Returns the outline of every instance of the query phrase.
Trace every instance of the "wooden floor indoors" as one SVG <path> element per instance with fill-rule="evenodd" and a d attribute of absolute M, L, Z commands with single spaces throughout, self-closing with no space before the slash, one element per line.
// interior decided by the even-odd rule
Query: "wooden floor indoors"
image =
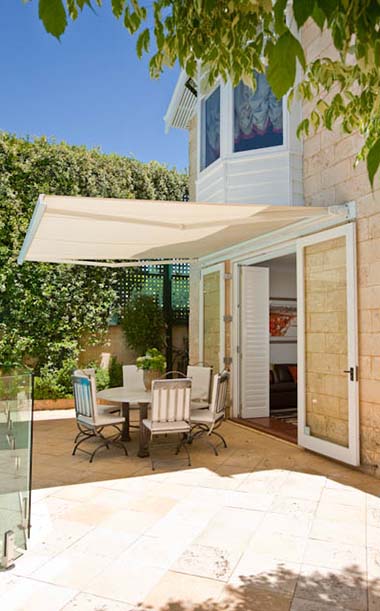
<path fill-rule="evenodd" d="M 239 418 L 232 418 L 232 421 L 236 422 L 257 430 L 267 433 L 284 440 L 297 444 L 297 426 L 296 424 L 284 422 L 275 418 L 269 417 L 262 417 L 260 418 L 245 419 Z"/>

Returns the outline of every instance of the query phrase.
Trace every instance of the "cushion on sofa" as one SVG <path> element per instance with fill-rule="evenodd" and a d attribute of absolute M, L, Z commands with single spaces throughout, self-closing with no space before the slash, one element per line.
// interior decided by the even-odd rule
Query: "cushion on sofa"
<path fill-rule="evenodd" d="M 293 381 L 291 382 L 281 382 L 273 384 L 270 388 L 270 392 L 273 393 L 293 392 L 297 390 L 297 386 Z"/>
<path fill-rule="evenodd" d="M 276 383 L 285 382 L 292 382 L 294 381 L 292 376 L 289 370 L 289 366 L 286 364 L 276 364 L 274 369 L 275 373 Z"/>

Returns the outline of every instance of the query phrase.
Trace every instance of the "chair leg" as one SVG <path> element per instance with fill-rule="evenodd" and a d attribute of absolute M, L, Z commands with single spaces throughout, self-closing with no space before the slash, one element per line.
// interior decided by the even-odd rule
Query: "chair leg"
<path fill-rule="evenodd" d="M 184 450 L 185 449 L 187 455 L 188 461 L 188 466 L 191 466 L 191 459 L 189 450 L 188 445 L 188 436 L 186 435 L 184 435 L 182 440 L 181 440 L 176 453 L 177 455 L 183 446 Z"/>
<path fill-rule="evenodd" d="M 77 424 L 79 431 L 74 440 L 74 444 L 76 444 L 80 437 L 83 436 L 86 438 L 94 435 L 93 431 L 89 430 L 91 429 L 82 428 L 77 422 Z"/>
<path fill-rule="evenodd" d="M 74 447 L 72 453 L 72 455 L 75 455 L 78 448 L 83 442 L 87 440 L 91 437 L 92 437 L 96 436 L 94 434 L 92 435 L 87 435 L 81 439 L 76 443 L 74 441 Z"/>
<path fill-rule="evenodd" d="M 98 446 L 92 453 L 90 457 L 90 458 L 89 462 L 92 463 L 95 456 L 99 450 L 105 447 L 107 447 L 109 450 L 108 443 L 106 442 L 104 442 Z"/>
<path fill-rule="evenodd" d="M 216 447 L 210 440 L 203 437 L 200 438 L 207 444 L 205 445 L 207 445 L 212 449 L 216 457 L 217 456 L 219 455 Z"/>
<path fill-rule="evenodd" d="M 219 433 L 215 432 L 215 430 L 211 432 L 212 435 L 216 435 L 222 442 L 224 446 L 224 448 L 227 448 L 227 444 L 223 436 Z"/>
<path fill-rule="evenodd" d="M 151 465 L 152 471 L 155 471 L 155 466 L 153 457 L 152 446 L 152 435 L 151 435 L 148 442 L 148 446 L 149 454 L 151 461 Z"/>
<path fill-rule="evenodd" d="M 209 427 L 202 423 L 203 424 L 198 424 L 193 427 L 191 435 L 191 442 L 196 439 L 200 439 L 214 451 L 215 457 L 219 455 L 217 448 L 210 440 L 210 436 L 213 434 L 217 435 L 223 441 L 224 447 L 228 447 L 224 439 L 220 434 L 215 432 L 214 430 L 210 431 Z M 195 433 L 192 432 L 197 428 L 198 428 Z"/>
<path fill-rule="evenodd" d="M 91 431 L 81 431 L 76 437 L 74 443 L 74 447 L 71 455 L 75 455 L 77 450 L 77 449 L 91 456 L 89 462 L 92 463 L 95 456 L 100 449 L 105 447 L 109 450 L 111 445 L 121 448 L 124 452 L 126 456 L 128 456 L 128 452 L 126 447 L 120 438 L 121 436 L 121 431 L 116 425 L 112 425 L 117 429 L 118 433 L 115 435 L 109 437 L 105 437 L 102 432 L 105 427 L 101 427 L 99 430 L 90 432 Z M 96 437 L 103 442 L 91 453 L 79 447 L 83 442 L 88 440 L 91 437 Z M 83 435 L 83 437 L 78 440 L 78 435 Z"/>
<path fill-rule="evenodd" d="M 117 440 L 113 442 L 113 446 L 114 445 L 123 449 L 126 456 L 128 456 L 128 452 L 126 447 L 124 443 L 120 440 Z"/>

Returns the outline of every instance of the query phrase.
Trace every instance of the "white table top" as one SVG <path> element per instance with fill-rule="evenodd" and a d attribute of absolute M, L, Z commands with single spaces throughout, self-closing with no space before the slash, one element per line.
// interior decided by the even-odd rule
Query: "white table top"
<path fill-rule="evenodd" d="M 130 403 L 136 404 L 137 403 L 151 403 L 152 393 L 147 391 L 128 391 L 127 387 L 114 387 L 116 388 L 111 388 L 100 391 L 97 393 L 97 397 L 104 400 L 119 402 Z"/>

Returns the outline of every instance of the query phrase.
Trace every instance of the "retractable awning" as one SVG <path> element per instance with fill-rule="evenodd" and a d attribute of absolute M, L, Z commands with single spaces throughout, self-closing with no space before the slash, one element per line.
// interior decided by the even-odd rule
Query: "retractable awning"
<path fill-rule="evenodd" d="M 312 207 L 197 203 L 122 199 L 112 199 L 40 195 L 17 262 L 31 261 L 113 266 L 134 264 L 138 262 L 161 263 L 177 261 L 192 261 L 223 249 L 299 222 L 325 217 L 332 212 L 327 208 Z"/>

